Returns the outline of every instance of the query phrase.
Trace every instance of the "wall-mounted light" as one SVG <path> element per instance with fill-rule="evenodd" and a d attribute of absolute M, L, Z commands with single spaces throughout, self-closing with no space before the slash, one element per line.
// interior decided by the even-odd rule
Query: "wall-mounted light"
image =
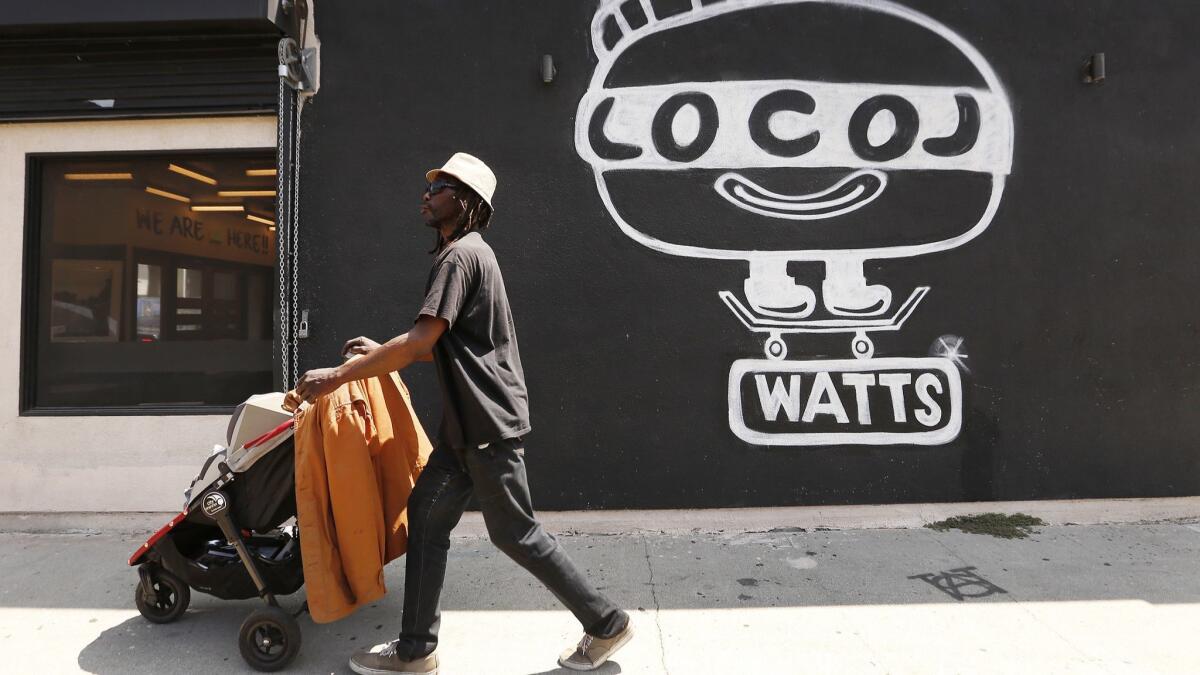
<path fill-rule="evenodd" d="M 256 169 L 247 169 L 245 172 L 246 176 L 254 177 L 261 176 L 277 176 L 277 168 L 258 168 Z"/>
<path fill-rule="evenodd" d="M 168 166 L 170 171 L 180 174 L 209 185 L 217 185 L 217 180 L 211 177 L 173 163 Z"/>
<path fill-rule="evenodd" d="M 194 211 L 217 212 L 244 212 L 244 205 L 193 205 L 190 209 Z"/>
<path fill-rule="evenodd" d="M 268 225 L 272 231 L 273 229 L 274 231 L 275 221 L 267 218 L 250 213 L 246 213 L 246 219 L 256 222 Z"/>
<path fill-rule="evenodd" d="M 1104 82 L 1106 75 L 1105 53 L 1101 52 L 1095 54 L 1088 58 L 1084 65 L 1083 74 L 1083 82 L 1090 84 L 1100 84 Z"/>
<path fill-rule="evenodd" d="M 189 203 L 192 201 L 189 197 L 151 186 L 146 186 L 144 190 L 148 193 L 169 199 L 185 203 Z"/>
<path fill-rule="evenodd" d="M 557 71 L 554 63 L 553 56 L 549 54 L 544 54 L 541 59 L 541 66 L 540 70 L 543 83 L 548 84 L 552 83 L 556 76 Z"/>
<path fill-rule="evenodd" d="M 80 181 L 101 181 L 124 180 L 132 180 L 133 176 L 130 172 L 74 172 L 64 174 L 65 180 Z"/>
<path fill-rule="evenodd" d="M 218 196 L 225 197 L 276 197 L 276 190 L 228 190 L 226 191 L 218 191 Z"/>

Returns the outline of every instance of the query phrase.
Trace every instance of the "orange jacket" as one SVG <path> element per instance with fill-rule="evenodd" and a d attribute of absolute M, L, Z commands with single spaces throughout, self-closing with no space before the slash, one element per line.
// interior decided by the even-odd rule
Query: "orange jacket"
<path fill-rule="evenodd" d="M 408 390 L 396 373 L 347 383 L 296 413 L 295 450 L 297 515 L 308 604 L 314 622 L 330 622 L 345 617 L 364 604 L 378 599 L 386 593 L 382 567 L 407 551 L 407 501 L 417 477 L 427 461 L 432 447 L 412 407 Z"/>

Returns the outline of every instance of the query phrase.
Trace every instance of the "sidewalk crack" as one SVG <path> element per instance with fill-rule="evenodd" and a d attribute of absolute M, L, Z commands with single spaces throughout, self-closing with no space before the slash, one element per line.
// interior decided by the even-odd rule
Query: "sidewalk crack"
<path fill-rule="evenodd" d="M 642 538 L 646 563 L 649 575 L 649 582 L 650 591 L 654 606 L 654 621 L 657 632 L 660 651 L 660 657 L 663 673 L 669 675 L 665 655 L 665 641 L 661 621 L 661 606 L 658 598 L 654 576 L 654 571 L 650 554 L 648 540 L 643 532 Z"/>

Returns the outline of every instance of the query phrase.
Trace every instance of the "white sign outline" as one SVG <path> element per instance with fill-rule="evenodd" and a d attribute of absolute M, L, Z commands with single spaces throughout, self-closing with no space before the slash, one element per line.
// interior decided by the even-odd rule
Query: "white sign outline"
<path fill-rule="evenodd" d="M 962 419 L 962 391 L 961 376 L 957 367 L 950 359 L 939 357 L 890 357 L 874 359 L 787 361 L 756 359 L 740 359 L 732 364 L 728 379 L 729 428 L 739 439 L 756 445 L 773 446 L 880 445 L 942 445 L 955 439 L 961 431 Z M 743 376 L 753 373 L 784 373 L 851 372 L 874 373 L 883 370 L 919 370 L 936 370 L 946 375 L 948 383 L 947 397 L 950 417 L 945 427 L 929 431 L 897 432 L 847 432 L 769 433 L 752 429 L 745 423 L 741 386 Z"/>

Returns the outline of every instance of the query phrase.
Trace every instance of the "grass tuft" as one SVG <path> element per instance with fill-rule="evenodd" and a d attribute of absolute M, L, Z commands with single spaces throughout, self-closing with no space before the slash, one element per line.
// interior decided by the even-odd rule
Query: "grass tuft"
<path fill-rule="evenodd" d="M 925 527 L 940 531 L 946 531 L 950 529 L 957 529 L 967 533 L 984 534 L 1005 539 L 1027 538 L 1034 527 L 1047 525 L 1042 519 L 1022 513 L 1009 514 L 995 513 L 983 513 L 952 517 L 945 520 L 927 524 Z"/>

